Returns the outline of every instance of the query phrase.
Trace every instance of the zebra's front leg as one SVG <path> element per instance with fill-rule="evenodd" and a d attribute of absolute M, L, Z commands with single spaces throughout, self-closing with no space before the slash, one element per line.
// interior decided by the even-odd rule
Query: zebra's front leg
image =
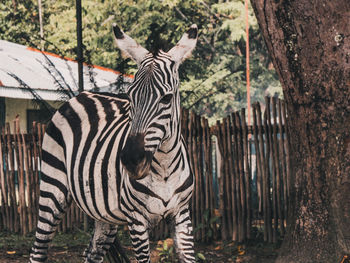
<path fill-rule="evenodd" d="M 181 209 L 175 217 L 175 225 L 174 242 L 178 256 L 179 260 L 184 263 L 195 262 L 194 245 L 193 231 L 192 224 L 188 207 Z"/>
<path fill-rule="evenodd" d="M 140 222 L 135 223 L 134 221 L 133 223 L 129 223 L 129 230 L 134 252 L 138 263 L 150 263 L 150 250 L 149 235 L 149 231 L 147 225 Z"/>
<path fill-rule="evenodd" d="M 117 225 L 113 225 L 98 221 L 95 221 L 95 226 L 94 233 L 90 241 L 90 244 L 88 248 L 84 253 L 85 258 L 85 263 L 98 263 L 103 262 L 104 257 L 106 253 L 114 241 L 117 233 Z"/>

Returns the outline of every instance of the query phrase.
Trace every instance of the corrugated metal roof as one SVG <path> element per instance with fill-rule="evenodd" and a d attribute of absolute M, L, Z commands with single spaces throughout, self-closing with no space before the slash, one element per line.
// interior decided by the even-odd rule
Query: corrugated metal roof
<path fill-rule="evenodd" d="M 14 98 L 29 99 L 33 99 L 33 95 L 26 89 L 22 88 L 8 87 L 4 87 L 0 86 L 0 97 Z M 50 101 L 65 101 L 69 99 L 69 97 L 62 93 L 56 92 L 58 91 L 46 90 L 35 90 L 35 91 L 42 99 Z"/>
<path fill-rule="evenodd" d="M 77 62 L 71 59 L 66 58 L 62 58 L 58 55 L 42 51 L 7 41 L 0 40 L 0 82 L 2 85 L 0 92 L 0 97 L 25 98 L 32 99 L 33 97 L 30 92 L 25 90 L 20 82 L 24 83 L 36 91 L 37 94 L 46 100 L 62 100 L 62 92 L 57 91 L 61 88 L 68 89 L 69 86 L 76 93 L 78 89 L 78 77 Z M 83 70 L 84 74 L 84 90 L 90 90 L 98 88 L 102 91 L 111 91 L 115 90 L 117 80 L 121 73 L 114 70 L 97 66 L 84 64 Z M 132 81 L 131 76 L 126 76 L 125 81 Z"/>

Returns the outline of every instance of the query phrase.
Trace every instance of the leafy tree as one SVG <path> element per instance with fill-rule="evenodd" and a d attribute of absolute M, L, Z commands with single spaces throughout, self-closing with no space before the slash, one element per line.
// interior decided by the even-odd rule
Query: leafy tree
<path fill-rule="evenodd" d="M 160 1 L 152 0 L 128 0 L 124 1 L 100 0 L 83 0 L 83 42 L 85 49 L 85 57 L 87 62 L 112 68 L 118 70 L 123 73 L 132 74 L 136 71 L 136 65 L 129 59 L 125 60 L 115 47 L 111 30 L 111 23 L 116 22 L 130 35 L 149 50 L 160 48 L 166 51 L 176 44 L 182 34 L 191 24 L 196 23 L 201 31 L 197 47 L 190 59 L 184 62 L 180 69 L 180 77 L 182 81 L 181 95 L 184 107 L 192 109 L 213 119 L 223 117 L 229 113 L 244 106 L 246 102 L 245 49 L 245 13 L 243 0 L 222 1 L 212 0 L 203 1 L 199 0 L 164 0 Z M 75 57 L 76 49 L 75 1 L 53 1 L 45 0 L 44 5 L 44 29 L 46 42 L 45 49 L 71 57 Z M 252 101 L 263 101 L 264 96 L 268 91 L 272 96 L 276 92 L 280 94 L 280 85 L 267 53 L 251 8 L 249 12 L 251 42 L 251 73 Z M 5 39 L 17 42 L 19 32 L 23 29 L 32 38 L 26 43 L 19 43 L 39 46 L 35 36 L 39 33 L 37 13 L 35 13 L 36 1 L 30 0 L 24 9 L 21 19 L 13 19 L 13 24 L 17 22 L 17 30 L 5 36 Z M 11 12 L 13 7 L 9 1 L 0 7 L 6 7 L 6 12 Z M 33 22 L 33 26 L 25 28 L 24 23 L 31 18 Z M 7 18 L 3 18 L 1 22 L 0 28 L 6 27 Z M 33 17 L 28 17 L 30 12 Z"/>
<path fill-rule="evenodd" d="M 38 10 L 34 0 L 22 1 L 18 1 L 14 0 L 12 1 L 4 1 L 0 2 L 0 35 L 1 39 L 12 41 L 23 45 L 40 46 L 40 37 L 35 37 L 35 33 L 40 31 L 39 26 L 39 21 Z M 45 23 L 48 21 L 46 19 Z"/>

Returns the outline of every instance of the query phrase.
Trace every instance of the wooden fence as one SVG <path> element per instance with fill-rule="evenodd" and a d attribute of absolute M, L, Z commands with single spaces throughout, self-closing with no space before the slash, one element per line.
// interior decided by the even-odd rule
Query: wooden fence
<path fill-rule="evenodd" d="M 186 110 L 183 111 L 182 126 L 182 133 L 187 144 L 195 178 L 195 188 L 191 203 L 192 219 L 195 232 L 195 239 L 199 241 L 209 241 L 215 239 L 242 241 L 255 237 L 258 227 L 263 231 L 265 241 L 276 242 L 279 236 L 284 234 L 288 212 L 288 204 L 290 189 L 289 138 L 286 124 L 287 118 L 284 102 L 275 98 L 266 98 L 266 108 L 263 115 L 259 103 L 253 105 L 253 125 L 248 126 L 246 122 L 246 114 L 244 109 L 234 113 L 210 127 L 206 119 Z M 15 120 L 11 134 L 9 123 L 1 129 L 0 142 L 1 147 L 0 156 L 0 230 L 6 229 L 15 232 L 27 233 L 34 230 L 37 219 L 39 188 L 41 144 L 45 126 L 33 123 L 33 130 L 31 134 L 24 134 L 20 132 L 19 121 Z M 60 226 L 62 232 L 84 223 L 86 229 L 88 218 L 73 204 L 64 218 Z M 169 232 L 169 228 L 166 222 L 161 222 L 150 234 L 155 239 L 165 238 Z"/>
<path fill-rule="evenodd" d="M 33 123 L 32 133 L 28 134 L 24 134 L 20 131 L 19 118 L 13 122 L 12 134 L 9 122 L 0 129 L 0 147 L 1 145 L 0 155 L 0 231 L 5 229 L 13 232 L 25 234 L 34 230 L 36 226 L 37 218 L 39 190 L 41 150 L 42 139 L 46 126 L 38 123 Z M 82 222 L 87 219 L 74 203 L 67 212 L 66 216 L 64 217 L 59 229 L 65 231 Z"/>

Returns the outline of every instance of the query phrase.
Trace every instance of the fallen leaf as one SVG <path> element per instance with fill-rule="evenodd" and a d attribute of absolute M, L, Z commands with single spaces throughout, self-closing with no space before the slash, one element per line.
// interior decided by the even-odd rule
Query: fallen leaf
<path fill-rule="evenodd" d="M 201 253 L 197 253 L 198 258 L 202 260 L 206 260 L 205 256 Z"/>
<path fill-rule="evenodd" d="M 245 252 L 242 248 L 242 246 L 239 246 L 237 247 L 238 251 L 238 255 L 244 255 L 245 253 Z"/>
<path fill-rule="evenodd" d="M 165 240 L 164 241 L 165 244 L 166 242 L 168 247 L 172 247 L 174 243 L 173 239 L 169 238 Z"/>
<path fill-rule="evenodd" d="M 63 254 L 67 254 L 69 252 L 67 251 L 62 251 L 60 252 L 56 252 L 57 255 Z"/>
<path fill-rule="evenodd" d="M 218 245 L 220 246 L 215 247 L 214 250 L 222 250 L 223 249 L 222 246 Z"/>
<path fill-rule="evenodd" d="M 217 217 L 221 217 L 221 213 L 220 213 L 219 209 L 214 209 L 214 215 Z"/>

